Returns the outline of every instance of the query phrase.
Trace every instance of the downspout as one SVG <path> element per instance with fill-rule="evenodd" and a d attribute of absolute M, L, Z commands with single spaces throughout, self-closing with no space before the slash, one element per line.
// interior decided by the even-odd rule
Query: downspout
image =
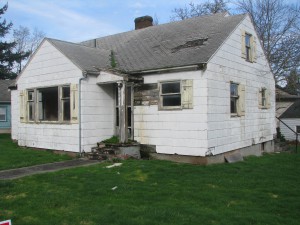
<path fill-rule="evenodd" d="M 82 74 L 84 76 L 79 79 L 78 96 L 78 102 L 79 100 L 78 108 L 79 106 L 78 115 L 79 131 L 79 152 L 81 158 L 82 154 L 81 148 L 82 144 L 81 138 L 82 140 L 82 134 L 81 129 L 82 131 L 81 120 L 81 81 L 87 78 L 87 71 L 83 71 Z"/>

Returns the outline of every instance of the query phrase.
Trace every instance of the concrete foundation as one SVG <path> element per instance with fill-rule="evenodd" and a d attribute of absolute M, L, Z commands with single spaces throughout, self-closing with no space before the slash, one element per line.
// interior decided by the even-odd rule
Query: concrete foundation
<path fill-rule="evenodd" d="M 162 154 L 154 153 L 153 150 L 155 148 L 151 147 L 152 152 L 149 152 L 149 154 L 153 159 L 164 160 L 183 163 L 197 164 L 204 165 L 214 164 L 225 163 L 225 156 L 227 157 L 234 154 L 239 154 L 243 157 L 252 156 L 260 156 L 265 152 L 274 152 L 274 140 L 262 143 L 261 143 L 243 148 L 220 154 L 212 156 L 208 156 L 204 157 L 200 156 L 196 156 L 176 155 Z M 146 149 L 148 148 L 144 148 L 142 149 Z"/>
<path fill-rule="evenodd" d="M 0 129 L 0 134 L 5 133 L 11 133 L 11 129 L 9 128 L 5 129 Z"/>

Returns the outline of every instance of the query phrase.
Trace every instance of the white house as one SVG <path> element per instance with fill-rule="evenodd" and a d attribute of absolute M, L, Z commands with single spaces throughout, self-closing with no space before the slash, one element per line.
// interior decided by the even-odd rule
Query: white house
<path fill-rule="evenodd" d="M 291 141 L 295 141 L 296 139 L 296 132 L 298 135 L 298 139 L 299 141 L 300 129 L 300 100 L 299 100 L 295 102 L 280 116 L 281 121 L 280 126 L 281 135 L 282 134 L 286 140 Z"/>
<path fill-rule="evenodd" d="M 76 152 L 89 151 L 99 141 L 117 134 L 124 143 L 129 138 L 138 141 L 145 147 L 150 147 L 158 157 L 180 157 L 184 160 L 203 160 L 212 156 L 224 158 L 224 154 L 235 150 L 244 155 L 259 154 L 263 151 L 272 151 L 275 131 L 275 83 L 267 61 L 250 18 L 247 14 L 231 16 L 225 13 L 221 13 L 151 27 L 152 18 L 147 16 L 136 19 L 136 30 L 86 41 L 78 44 L 45 38 L 18 78 L 16 88 L 12 92 L 12 136 L 22 146 L 26 146 Z"/>

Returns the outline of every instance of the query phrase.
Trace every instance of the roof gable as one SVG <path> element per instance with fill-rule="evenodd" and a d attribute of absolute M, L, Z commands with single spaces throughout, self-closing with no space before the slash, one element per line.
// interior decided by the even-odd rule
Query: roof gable
<path fill-rule="evenodd" d="M 101 49 L 93 48 L 82 45 L 64 41 L 54 39 L 46 38 L 46 39 L 63 54 L 69 59 L 78 67 L 83 71 L 92 72 L 97 72 L 100 70 L 97 68 L 108 68 L 109 66 L 110 55 L 110 51 L 105 50 Z"/>
<path fill-rule="evenodd" d="M 292 105 L 279 117 L 282 118 L 300 118 L 300 100 L 299 100 L 295 102 L 294 101 L 293 105 Z"/>

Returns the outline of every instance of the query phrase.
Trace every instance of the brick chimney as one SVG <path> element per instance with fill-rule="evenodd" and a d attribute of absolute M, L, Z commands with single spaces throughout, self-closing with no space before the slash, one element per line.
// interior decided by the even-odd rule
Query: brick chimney
<path fill-rule="evenodd" d="M 135 24 L 135 30 L 142 29 L 148 27 L 153 26 L 153 18 L 150 16 L 141 16 L 143 17 L 139 17 L 134 20 Z"/>

